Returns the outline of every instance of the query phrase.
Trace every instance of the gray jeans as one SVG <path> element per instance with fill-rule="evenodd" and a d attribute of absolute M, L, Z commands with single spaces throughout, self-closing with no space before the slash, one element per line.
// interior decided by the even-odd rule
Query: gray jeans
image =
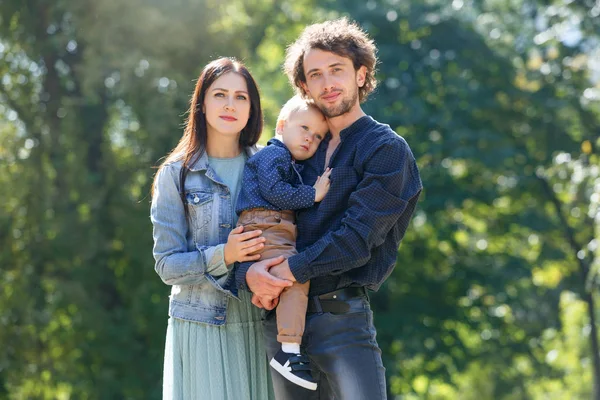
<path fill-rule="evenodd" d="M 310 391 L 292 383 L 271 368 L 275 397 L 280 400 L 327 400 L 331 399 L 342 400 L 365 400 L 386 399 L 385 369 L 382 362 L 381 351 L 376 341 L 376 332 L 368 299 L 365 295 L 347 300 L 351 308 L 345 313 L 307 313 L 305 333 L 302 340 L 301 349 L 311 360 L 312 373 L 319 385 L 316 391 Z M 277 340 L 277 330 L 275 312 L 271 311 L 266 314 L 263 322 L 266 350 L 270 360 L 280 348 L 280 344 Z"/>

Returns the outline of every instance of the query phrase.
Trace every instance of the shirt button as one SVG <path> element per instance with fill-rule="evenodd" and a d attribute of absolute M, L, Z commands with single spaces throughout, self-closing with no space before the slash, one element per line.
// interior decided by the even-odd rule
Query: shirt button
<path fill-rule="evenodd" d="M 221 227 L 225 228 L 229 228 L 232 226 L 229 224 L 221 224 Z"/>

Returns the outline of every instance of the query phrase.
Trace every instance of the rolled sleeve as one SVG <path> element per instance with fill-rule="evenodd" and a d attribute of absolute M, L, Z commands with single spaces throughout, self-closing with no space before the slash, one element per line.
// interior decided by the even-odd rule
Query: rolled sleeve
<path fill-rule="evenodd" d="M 230 272 L 233 267 L 233 264 L 227 266 L 224 259 L 224 244 L 220 244 L 215 246 L 206 246 L 198 248 L 199 251 L 204 252 L 207 261 L 206 268 L 206 273 L 210 274 L 216 278 L 224 275 Z"/>

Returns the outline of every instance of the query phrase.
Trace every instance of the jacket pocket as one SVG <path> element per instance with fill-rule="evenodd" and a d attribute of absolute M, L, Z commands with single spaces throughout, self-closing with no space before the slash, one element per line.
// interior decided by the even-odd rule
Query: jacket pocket
<path fill-rule="evenodd" d="M 191 231 L 194 242 L 202 244 L 206 244 L 208 240 L 210 223 L 212 219 L 213 205 L 213 200 L 214 194 L 207 190 L 192 190 L 186 191 L 185 198 L 189 213 Z"/>

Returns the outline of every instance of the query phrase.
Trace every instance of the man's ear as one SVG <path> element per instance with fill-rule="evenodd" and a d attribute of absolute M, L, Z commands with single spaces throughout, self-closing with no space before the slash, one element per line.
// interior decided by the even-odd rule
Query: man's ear
<path fill-rule="evenodd" d="M 276 134 L 280 136 L 282 135 L 283 130 L 285 126 L 285 123 L 286 121 L 282 119 L 282 120 L 277 121 L 276 130 Z"/>
<path fill-rule="evenodd" d="M 365 83 L 367 70 L 366 66 L 362 65 L 357 71 L 356 76 L 356 80 L 358 87 L 363 87 Z"/>

